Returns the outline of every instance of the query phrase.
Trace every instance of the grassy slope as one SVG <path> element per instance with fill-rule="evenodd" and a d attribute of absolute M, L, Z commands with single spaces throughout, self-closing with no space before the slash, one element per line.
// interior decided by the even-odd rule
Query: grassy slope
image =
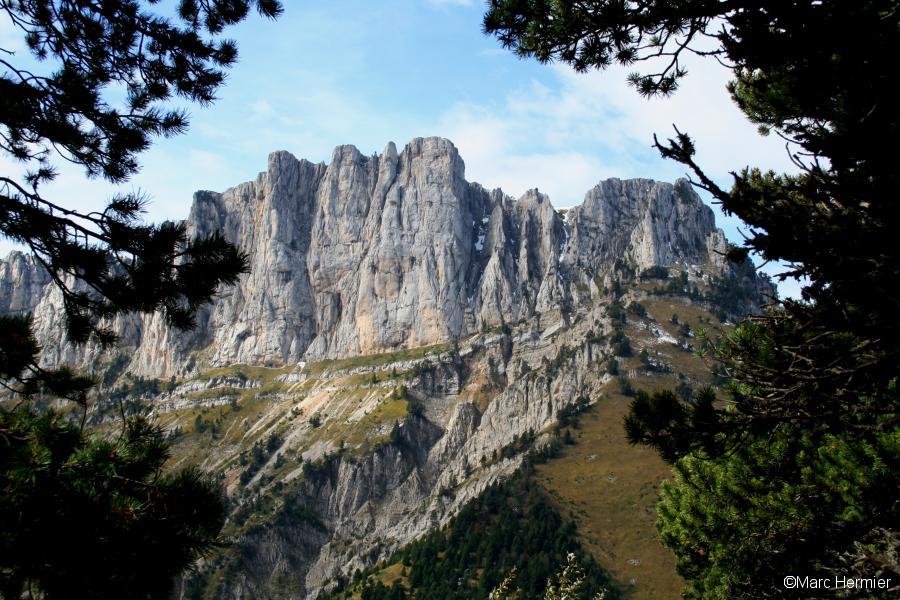
<path fill-rule="evenodd" d="M 579 536 L 585 546 L 620 585 L 627 598 L 635 600 L 678 598 L 683 583 L 676 574 L 674 556 L 657 540 L 655 528 L 657 491 L 659 483 L 669 475 L 669 468 L 651 449 L 630 446 L 625 439 L 621 421 L 628 412 L 629 399 L 618 393 L 607 393 L 594 409 L 581 416 L 579 428 L 575 433 L 577 443 L 566 448 L 560 456 L 537 468 L 536 478 L 577 524 Z M 617 388 L 617 383 L 611 383 L 607 388 Z"/>
<path fill-rule="evenodd" d="M 670 476 L 670 467 L 651 449 L 627 444 L 622 422 L 629 409 L 630 399 L 621 394 L 618 382 L 613 381 L 603 386 L 602 395 L 592 409 L 580 417 L 579 428 L 574 431 L 576 444 L 564 447 L 562 454 L 537 468 L 536 478 L 576 522 L 582 542 L 619 584 L 629 600 L 653 600 L 679 598 L 684 583 L 676 573 L 674 555 L 658 541 L 655 526 L 659 483 Z M 715 335 L 722 329 L 713 315 L 700 307 L 665 298 L 654 298 L 642 302 L 658 327 L 677 338 L 677 326 L 669 322 L 672 313 L 678 313 L 680 321 L 688 323 L 693 331 L 702 326 Z M 648 345 L 649 333 L 631 324 L 625 329 L 637 351 L 645 346 L 695 385 L 709 380 L 709 367 L 694 355 L 669 345 Z M 642 374 L 631 380 L 633 387 L 648 390 L 673 388 L 677 382 L 675 374 L 651 375 Z M 641 369 L 637 358 L 620 359 L 621 370 Z"/>

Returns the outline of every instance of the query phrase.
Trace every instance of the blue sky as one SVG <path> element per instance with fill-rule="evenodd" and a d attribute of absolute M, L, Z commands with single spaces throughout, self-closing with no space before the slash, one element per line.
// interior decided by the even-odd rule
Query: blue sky
<path fill-rule="evenodd" d="M 760 137 L 729 100 L 725 87 L 729 72 L 711 60 L 688 63 L 689 75 L 673 99 L 646 101 L 625 84 L 626 70 L 614 68 L 602 73 L 576 74 L 567 67 L 519 60 L 481 32 L 482 2 L 474 0 L 336 0 L 318 3 L 287 0 L 285 14 L 274 23 L 255 16 L 227 33 L 239 43 L 240 59 L 212 107 L 190 106 L 191 128 L 185 136 L 159 141 L 142 158 L 142 171 L 123 188 L 143 190 L 150 195 L 149 219 L 185 218 L 195 189 L 222 190 L 255 177 L 265 166 L 268 152 L 283 149 L 308 160 L 329 162 L 333 147 L 350 142 L 366 154 L 380 153 L 389 140 L 401 146 L 415 136 L 439 135 L 453 140 L 465 161 L 467 178 L 516 196 L 535 186 L 549 195 L 557 208 L 579 204 L 587 190 L 606 177 L 645 177 L 670 181 L 686 173 L 680 165 L 660 159 L 651 146 L 653 133 L 668 134 L 673 123 L 696 138 L 699 163 L 726 186 L 729 172 L 749 164 L 779 170 L 792 168 L 780 139 Z M 100 206 L 115 190 L 102 182 L 85 180 L 77 169 L 61 165 L 61 178 L 44 191 L 63 203 L 91 208 Z M 0 47 L 24 50 L 8 23 L 0 20 Z M 738 222 L 717 213 L 717 220 L 730 239 L 739 240 Z M 16 169 L 7 158 L 0 158 L 0 167 L 7 173 Z M 787 285 L 781 293 L 794 294 L 797 286 Z M 0 252 L 11 246 L 0 240 Z"/>

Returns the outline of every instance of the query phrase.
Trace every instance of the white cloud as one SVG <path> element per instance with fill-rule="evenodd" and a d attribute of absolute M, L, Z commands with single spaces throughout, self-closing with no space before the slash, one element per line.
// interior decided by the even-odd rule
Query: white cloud
<path fill-rule="evenodd" d="M 426 3 L 432 6 L 444 8 L 447 7 L 471 7 L 475 5 L 475 0 L 426 0 Z"/>
<path fill-rule="evenodd" d="M 270 118 L 276 114 L 274 109 L 268 101 L 264 99 L 260 99 L 250 104 L 250 111 L 253 117 L 261 119 Z"/>
<path fill-rule="evenodd" d="M 458 104 L 444 115 L 438 128 L 441 134 L 454 142 L 466 164 L 466 178 L 471 181 L 476 181 L 489 188 L 501 188 L 508 194 L 518 197 L 528 189 L 536 187 L 549 194 L 557 206 L 566 206 L 579 203 L 585 192 L 596 184 L 600 178 L 614 175 L 596 156 L 567 150 L 522 152 L 522 147 L 528 132 L 526 123 L 500 115 L 471 104 Z"/>
<path fill-rule="evenodd" d="M 733 104 L 725 89 L 729 72 L 711 60 L 694 65 L 675 97 L 645 100 L 627 85 L 623 68 L 600 73 L 578 74 L 566 66 L 552 65 L 553 85 L 533 81 L 509 93 L 500 106 L 483 106 L 476 103 L 456 104 L 440 118 L 438 130 L 457 144 L 473 178 L 490 187 L 503 184 L 511 194 L 536 186 L 546 189 L 557 204 L 577 203 L 586 191 L 601 179 L 609 176 L 672 179 L 685 173 L 685 167 L 671 161 L 662 161 L 652 146 L 653 132 L 663 139 L 674 134 L 673 123 L 693 137 L 698 149 L 697 163 L 724 185 L 730 184 L 728 173 L 750 164 L 778 170 L 793 170 L 780 139 L 763 137 Z M 555 168 L 541 169 L 538 157 L 553 161 Z M 522 173 L 523 181 L 510 181 L 510 172 Z M 593 176 L 584 170 L 588 165 L 596 168 Z M 583 186 L 574 198 L 574 185 Z M 516 164 L 528 164 L 528 168 L 511 168 Z M 537 179 L 542 171 L 548 179 Z"/>
<path fill-rule="evenodd" d="M 20 53 L 28 53 L 27 47 L 24 42 L 24 34 L 21 29 L 15 26 L 5 11 L 0 16 L 0 47 L 7 52 Z"/>

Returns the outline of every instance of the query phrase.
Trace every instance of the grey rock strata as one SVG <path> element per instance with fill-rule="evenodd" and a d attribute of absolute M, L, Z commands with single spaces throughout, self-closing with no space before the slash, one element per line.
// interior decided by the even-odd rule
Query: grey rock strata
<path fill-rule="evenodd" d="M 673 185 L 644 179 L 604 181 L 587 193 L 583 204 L 568 211 L 565 221 L 546 196 L 533 189 L 518 199 L 464 180 L 464 164 L 452 142 L 439 138 L 416 138 L 400 152 L 390 142 L 381 155 L 364 156 L 353 146 L 336 147 L 329 165 L 311 163 L 281 151 L 270 154 L 266 171 L 253 180 L 220 193 L 197 191 L 187 223 L 191 233 L 203 235 L 220 230 L 250 256 L 250 271 L 235 286 L 223 288 L 214 303 L 200 311 L 197 329 L 187 333 L 170 330 L 159 315 L 121 317 L 112 324 L 132 357 L 129 370 L 139 375 L 164 378 L 196 372 L 200 368 L 238 363 L 284 365 L 303 359 L 334 358 L 433 344 L 585 301 L 585 284 L 596 295 L 598 283 L 622 261 L 638 272 L 654 265 L 693 265 L 721 275 L 729 272 L 720 255 L 726 243 L 709 210 L 683 179 Z M 99 349 L 70 346 L 61 334 L 62 304 L 41 267 L 18 252 L 0 262 L 0 313 L 33 311 L 46 365 L 68 362 L 83 366 L 96 364 Z"/>

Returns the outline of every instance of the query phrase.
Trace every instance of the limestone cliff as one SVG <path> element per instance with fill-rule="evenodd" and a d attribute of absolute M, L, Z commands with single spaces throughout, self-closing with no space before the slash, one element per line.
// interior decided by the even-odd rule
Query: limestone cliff
<path fill-rule="evenodd" d="M 637 273 L 651 266 L 692 265 L 714 275 L 729 272 L 720 255 L 726 243 L 709 210 L 683 179 L 673 185 L 646 180 L 606 180 L 587 193 L 583 204 L 570 210 L 564 220 L 546 196 L 533 189 L 517 200 L 465 180 L 463 162 L 452 143 L 439 137 L 412 140 L 400 153 L 390 142 L 381 155 L 364 156 L 353 146 L 337 147 L 328 166 L 297 159 L 285 151 L 270 154 L 267 170 L 253 180 L 220 193 L 197 191 L 188 221 L 190 231 L 201 235 L 220 230 L 250 256 L 250 270 L 236 286 L 224 288 L 215 303 L 201 311 L 196 331 L 172 332 L 158 315 L 123 317 L 113 324 L 124 346 L 132 348 L 131 371 L 150 378 L 183 375 L 204 367 L 237 363 L 283 365 L 306 359 L 342 357 L 434 344 L 559 308 L 587 302 L 618 261 Z M 61 303 L 40 266 L 16 252 L 0 264 L 0 313 L 33 310 L 46 364 L 70 362 L 84 366 L 96 363 L 99 351 L 91 347 L 73 348 L 60 337 Z"/>

